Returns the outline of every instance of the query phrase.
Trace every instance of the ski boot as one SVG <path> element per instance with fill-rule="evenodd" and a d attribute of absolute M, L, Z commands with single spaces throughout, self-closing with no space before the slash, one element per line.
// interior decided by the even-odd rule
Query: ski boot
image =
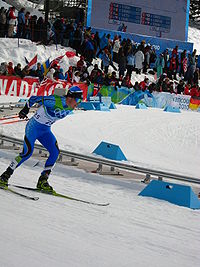
<path fill-rule="evenodd" d="M 4 173 L 0 176 L 0 187 L 1 187 L 3 188 L 8 186 L 8 181 L 10 177 L 13 173 L 13 171 L 9 166 Z"/>
<path fill-rule="evenodd" d="M 39 178 L 37 185 L 37 189 L 39 189 L 41 191 L 48 193 L 52 193 L 54 191 L 52 186 L 50 186 L 47 180 L 48 180 L 49 174 L 47 173 L 42 173 L 40 177 Z"/>

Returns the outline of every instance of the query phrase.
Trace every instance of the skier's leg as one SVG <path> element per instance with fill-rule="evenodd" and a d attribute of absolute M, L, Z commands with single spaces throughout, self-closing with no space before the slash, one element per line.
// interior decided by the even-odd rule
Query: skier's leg
<path fill-rule="evenodd" d="M 47 171 L 51 172 L 51 170 L 53 167 L 58 157 L 60 151 L 59 150 L 58 146 L 57 141 L 54 135 L 50 130 L 48 133 L 47 133 L 43 136 L 38 138 L 38 141 L 48 150 L 49 154 L 49 156 L 47 160 L 46 159 L 45 167 L 42 173 Z"/>
<path fill-rule="evenodd" d="M 40 176 L 37 184 L 37 188 L 46 191 L 53 191 L 53 189 L 49 184 L 47 181 L 50 173 L 57 159 L 59 154 L 59 150 L 56 139 L 52 132 L 49 129 L 49 132 L 46 132 L 45 135 L 42 136 L 38 138 L 39 142 L 48 150 L 49 154 L 49 156 L 45 164 L 45 167 Z"/>
<path fill-rule="evenodd" d="M 9 166 L 6 170 L 0 177 L 0 185 L 2 184 L 7 185 L 8 181 L 8 180 L 13 173 L 16 168 L 18 167 L 32 155 L 34 147 L 34 144 L 37 137 L 37 132 L 38 132 L 36 127 L 34 127 L 34 120 L 30 120 L 27 124 L 26 126 L 25 135 L 24 139 L 23 150 L 18 156 L 13 159 Z"/>

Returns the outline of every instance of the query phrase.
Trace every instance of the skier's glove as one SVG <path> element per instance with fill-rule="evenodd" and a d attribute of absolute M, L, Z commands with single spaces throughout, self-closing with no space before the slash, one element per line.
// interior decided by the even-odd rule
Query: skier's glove
<path fill-rule="evenodd" d="M 29 113 L 29 108 L 27 104 L 27 102 L 23 109 L 19 112 L 19 118 L 21 119 L 25 119 L 26 118 L 28 113 Z"/>

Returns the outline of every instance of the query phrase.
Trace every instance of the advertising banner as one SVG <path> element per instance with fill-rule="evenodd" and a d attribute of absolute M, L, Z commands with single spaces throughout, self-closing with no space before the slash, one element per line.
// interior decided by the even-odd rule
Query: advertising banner
<path fill-rule="evenodd" d="M 32 95 L 37 95 L 37 89 L 39 85 L 39 78 L 27 77 L 23 79 L 20 78 L 15 76 L 0 76 L 0 95 L 16 96 L 23 97 L 29 97 Z"/>
<path fill-rule="evenodd" d="M 0 95 L 16 96 L 23 97 L 27 97 L 39 95 L 42 96 L 50 95 L 54 93 L 55 88 L 63 89 L 67 90 L 66 89 L 72 86 L 71 84 L 65 81 L 61 80 L 56 81 L 56 82 L 49 79 L 42 81 L 40 85 L 39 82 L 39 78 L 27 77 L 23 79 L 15 76 L 0 76 Z M 83 92 L 83 96 L 84 100 L 87 99 L 87 93 L 88 87 L 86 83 L 74 83 L 73 86 L 78 86 Z"/>
<path fill-rule="evenodd" d="M 188 110 L 189 109 L 189 105 L 191 96 L 187 95 L 176 94 L 166 93 L 168 92 L 163 92 L 157 93 L 159 92 L 153 92 L 152 95 L 154 96 L 155 102 L 155 107 L 164 109 L 167 105 L 174 107 L 184 110 Z"/>

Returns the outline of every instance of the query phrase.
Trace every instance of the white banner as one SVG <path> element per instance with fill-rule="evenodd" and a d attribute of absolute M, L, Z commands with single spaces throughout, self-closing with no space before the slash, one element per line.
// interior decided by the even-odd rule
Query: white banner
<path fill-rule="evenodd" d="M 152 95 L 154 96 L 155 100 L 155 107 L 160 108 L 164 108 L 168 105 L 179 108 L 183 110 L 187 110 L 189 109 L 189 105 L 191 96 L 186 95 L 174 94 L 163 92 L 159 93 L 157 92 L 153 92 Z"/>

